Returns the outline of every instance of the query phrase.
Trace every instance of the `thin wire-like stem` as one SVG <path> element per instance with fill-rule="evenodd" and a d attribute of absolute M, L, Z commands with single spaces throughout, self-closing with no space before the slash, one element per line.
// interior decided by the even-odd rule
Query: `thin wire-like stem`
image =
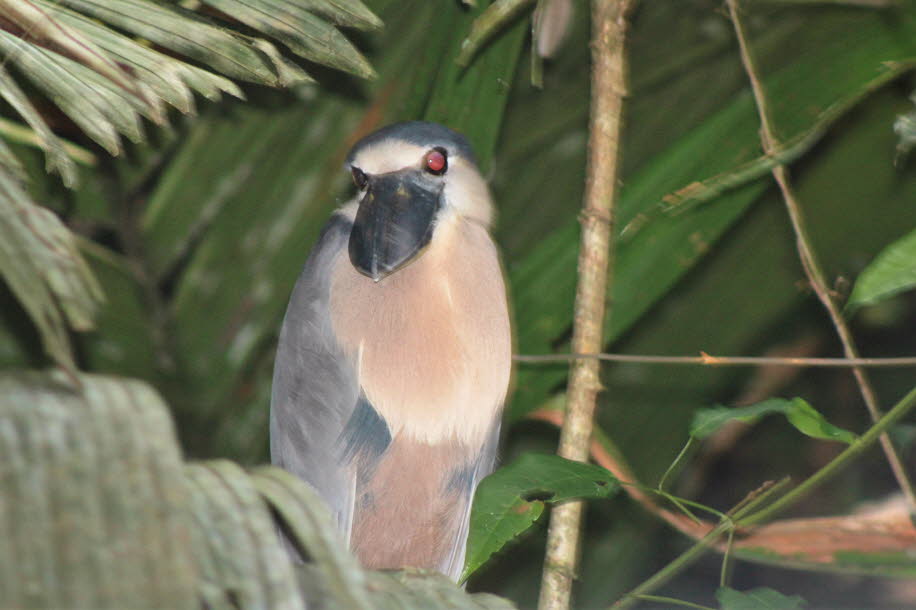
<path fill-rule="evenodd" d="M 661 603 L 670 606 L 678 606 L 702 610 L 716 610 L 713 608 L 691 602 L 670 597 L 650 595 L 639 595 L 634 598 L 643 601 L 647 601 Z"/>
<path fill-rule="evenodd" d="M 613 604 L 612 608 L 623 608 L 631 605 L 640 598 L 648 594 L 668 581 L 681 571 L 693 563 L 709 550 L 714 549 L 719 538 L 724 534 L 733 530 L 738 519 L 768 500 L 788 483 L 787 479 L 775 484 L 771 483 L 747 496 L 732 513 L 731 518 L 724 519 L 696 543 L 670 563 Z"/>
<path fill-rule="evenodd" d="M 913 409 L 916 404 L 916 389 L 913 389 L 873 426 L 857 439 L 846 449 L 827 464 L 799 485 L 767 507 L 740 521 L 740 526 L 749 526 L 764 522 L 799 500 L 815 488 L 836 474 L 852 460 L 869 448 L 876 440 L 880 440 L 886 433 L 888 428 L 896 423 Z"/>
<path fill-rule="evenodd" d="M 803 367 L 852 368 L 858 367 L 887 368 L 916 367 L 916 357 L 858 358 L 773 357 L 729 356 L 716 356 L 700 352 L 701 356 L 672 356 L 606 353 L 590 354 L 540 354 L 536 355 L 522 354 L 513 356 L 516 362 L 531 364 L 544 364 L 566 362 L 582 359 L 593 359 L 604 361 L 643 364 L 677 365 L 726 366 L 780 366 Z"/>
<path fill-rule="evenodd" d="M 859 354 L 849 327 L 830 291 L 825 274 L 814 252 L 803 213 L 788 178 L 788 172 L 783 164 L 773 166 L 772 173 L 782 195 L 796 238 L 797 247 L 802 266 L 810 284 L 818 298 L 826 309 L 842 344 L 845 356 L 849 359 L 857 359 Z M 768 154 L 779 149 L 780 143 L 775 134 L 766 96 L 752 55 L 749 49 L 748 40 L 738 6 L 738 0 L 726 0 L 738 42 L 742 62 L 750 81 L 761 124 L 760 137 L 764 152 Z M 881 445 L 893 473 L 909 504 L 911 512 L 916 513 L 916 495 L 902 462 L 887 433 L 880 437 Z M 879 421 L 882 415 L 875 392 L 864 369 L 860 366 L 854 366 L 852 370 L 868 411 L 873 422 Z"/>
<path fill-rule="evenodd" d="M 578 280 L 574 313 L 572 346 L 575 353 L 599 353 L 603 345 L 603 331 L 614 237 L 613 224 L 618 178 L 618 157 L 625 90 L 625 35 L 628 11 L 634 0 L 592 0 L 592 67 L 587 176 L 581 221 L 582 231 L 578 264 Z M 539 610 L 565 610 L 570 607 L 573 582 L 577 568 L 584 504 L 580 501 L 572 501 L 555 506 L 551 513 L 539 601 Z M 578 359 L 572 362 L 567 397 L 567 413 L 561 432 L 558 454 L 566 459 L 588 461 L 593 428 L 593 418 L 597 395 L 602 388 L 599 377 L 599 361 Z"/>

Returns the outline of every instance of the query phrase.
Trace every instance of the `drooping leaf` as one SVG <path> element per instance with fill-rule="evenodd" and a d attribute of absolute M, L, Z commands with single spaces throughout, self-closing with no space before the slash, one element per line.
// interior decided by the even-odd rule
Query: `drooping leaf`
<path fill-rule="evenodd" d="M 92 328 L 94 312 L 104 295 L 76 248 L 72 235 L 53 212 L 34 204 L 18 179 L 5 169 L 0 169 L 0 274 L 23 306 L 40 332 L 45 349 L 58 364 L 70 370 L 75 369 L 67 331 L 68 326 L 82 331 Z"/>
<path fill-rule="evenodd" d="M 67 186 L 74 186 L 76 181 L 76 171 L 73 161 L 67 153 L 62 142 L 52 131 L 5 68 L 0 65 L 0 94 L 28 124 L 35 133 L 39 143 L 46 156 L 46 171 L 57 171 Z"/>
<path fill-rule="evenodd" d="M 542 513 L 546 504 L 575 499 L 609 498 L 619 490 L 618 480 L 606 470 L 594 465 L 571 461 L 554 455 L 528 453 L 484 479 L 478 487 L 473 504 L 465 567 L 461 580 L 465 580 L 506 544 L 529 528 Z"/>
<path fill-rule="evenodd" d="M 188 526 L 182 509 L 187 497 L 172 425 L 165 406 L 148 386 L 140 382 L 85 375 L 79 377 L 82 389 L 75 389 L 63 374 L 12 371 L 0 375 L 0 476 L 4 510 L 0 512 L 0 525 L 6 533 L 0 545 L 0 607 L 147 607 L 198 608 Z"/>
<path fill-rule="evenodd" d="M 773 589 L 766 587 L 761 587 L 742 592 L 728 587 L 720 587 L 716 593 L 716 597 L 719 602 L 721 610 L 747 610 L 752 608 L 756 610 L 799 610 L 807 606 L 805 600 L 798 595 L 787 596 Z"/>
<path fill-rule="evenodd" d="M 766 415 L 777 413 L 784 415 L 791 425 L 804 434 L 813 438 L 850 443 L 856 441 L 856 436 L 852 433 L 829 423 L 825 418 L 803 399 L 797 397 L 792 399 L 773 398 L 750 406 L 733 408 L 719 407 L 697 410 L 690 428 L 690 434 L 697 439 L 703 439 L 708 437 L 729 421 L 736 420 L 746 423 L 753 423 Z"/>
<path fill-rule="evenodd" d="M 46 93 L 63 112 L 73 119 L 84 132 L 113 155 L 119 154 L 121 147 L 118 132 L 119 128 L 135 139 L 140 139 L 139 117 L 128 107 L 122 106 L 119 99 L 104 91 L 98 92 L 74 73 L 73 68 L 80 65 L 62 56 L 27 42 L 3 30 L 0 34 L 0 51 L 11 58 L 11 62 L 38 88 Z"/>
<path fill-rule="evenodd" d="M 526 8 L 533 4 L 533 0 L 498 0 L 490 5 L 480 16 L 476 18 L 467 37 L 461 44 L 462 49 L 456 60 L 458 64 L 464 66 L 468 65 L 476 52 L 483 44 L 494 36 Z"/>
<path fill-rule="evenodd" d="M 28 38 L 50 45 L 77 61 L 85 65 L 124 89 L 139 97 L 143 96 L 125 70 L 115 62 L 97 46 L 92 38 L 83 35 L 57 19 L 40 4 L 27 0 L 8 0 L 0 4 L 0 14 L 25 33 Z"/>
<path fill-rule="evenodd" d="M 213 25 L 190 12 L 171 6 L 139 0 L 61 0 L 62 4 L 145 39 L 210 66 L 229 77 L 269 85 L 279 85 L 277 70 L 262 52 L 257 50 L 242 37 Z"/>
<path fill-rule="evenodd" d="M 212 100 L 219 100 L 222 91 L 239 98 L 243 97 L 241 90 L 231 80 L 206 71 L 152 49 L 99 23 L 95 20 L 46 0 L 33 0 L 44 10 L 69 27 L 90 38 L 113 58 L 132 69 L 133 76 L 148 86 L 155 94 L 184 113 L 194 112 L 193 90 Z"/>
<path fill-rule="evenodd" d="M 267 505 L 262 499 L 248 474 L 233 463 L 223 460 L 187 465 L 185 471 L 189 485 L 194 523 L 194 551 L 197 563 L 203 568 L 198 586 L 208 604 L 230 607 L 235 604 L 243 608 L 273 608 L 294 610 L 304 606 L 290 559 L 281 543 Z"/>
<path fill-rule="evenodd" d="M 290 50 L 303 57 L 321 64 L 347 71 L 364 78 L 374 77 L 374 72 L 369 63 L 349 41 L 332 25 L 309 12 L 296 2 L 288 0 L 203 0 L 208 4 L 270 36 L 284 43 Z"/>
<path fill-rule="evenodd" d="M 847 306 L 852 309 L 877 303 L 916 286 L 916 229 L 908 234 L 886 247 L 861 273 L 856 281 Z"/>

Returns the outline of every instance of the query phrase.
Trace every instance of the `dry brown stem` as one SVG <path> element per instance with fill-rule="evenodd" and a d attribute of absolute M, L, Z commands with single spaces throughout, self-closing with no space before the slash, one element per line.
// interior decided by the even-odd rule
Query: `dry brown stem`
<path fill-rule="evenodd" d="M 803 212 L 789 180 L 788 171 L 784 165 L 776 165 L 771 172 L 780 190 L 795 234 L 800 260 L 807 278 L 818 298 L 826 309 L 843 346 L 844 354 L 847 358 L 858 358 L 859 354 L 851 332 L 831 292 L 824 272 L 813 249 Z M 760 138 L 764 153 L 769 154 L 779 149 L 782 144 L 776 136 L 765 93 L 748 41 L 737 0 L 727 0 L 729 12 L 739 44 L 741 59 L 750 82 L 761 123 Z M 910 511 L 916 514 L 916 495 L 902 462 L 887 433 L 880 436 L 880 443 L 893 473 L 910 506 Z M 877 422 L 882 416 L 876 394 L 864 368 L 856 366 L 852 370 L 872 421 Z"/>

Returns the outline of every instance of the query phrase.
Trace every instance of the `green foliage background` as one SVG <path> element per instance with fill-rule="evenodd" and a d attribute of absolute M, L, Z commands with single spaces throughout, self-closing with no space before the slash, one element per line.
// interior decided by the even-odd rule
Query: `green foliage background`
<path fill-rule="evenodd" d="M 70 336 L 79 369 L 148 381 L 169 404 L 187 457 L 228 458 L 250 466 L 266 461 L 270 377 L 277 332 L 293 282 L 326 217 L 350 190 L 341 162 L 356 137 L 389 121 L 419 118 L 441 121 L 467 133 L 480 156 L 500 211 L 495 236 L 502 248 L 514 306 L 519 354 L 568 351 L 587 132 L 589 63 L 587 10 L 577 3 L 571 34 L 556 58 L 546 62 L 543 91 L 529 85 L 527 16 L 512 22 L 463 70 L 454 61 L 474 19 L 482 11 L 453 2 L 377 0 L 365 3 L 386 23 L 383 31 L 347 33 L 379 75 L 369 82 L 306 63 L 317 84 L 302 82 L 283 92 L 249 83 L 245 101 L 200 102 L 195 119 L 172 112 L 168 130 L 145 125 L 153 145 L 127 144 L 124 154 L 112 159 L 64 119 L 56 132 L 96 153 L 96 167 L 78 166 L 79 187 L 70 190 L 45 172 L 42 152 L 18 143 L 11 147 L 26 167 L 31 198 L 56 212 L 70 230 L 106 298 L 94 319 L 95 330 Z M 716 0 L 646 1 L 633 13 L 618 252 L 606 339 L 612 351 L 654 354 L 758 354 L 778 346 L 800 345 L 819 355 L 840 353 L 828 321 L 807 289 L 782 203 L 772 188 L 758 140 L 758 120 L 729 21 Z M 911 69 L 916 63 L 916 3 L 906 0 L 880 9 L 812 2 L 746 2 L 753 39 L 779 135 L 794 146 L 787 153 L 818 252 L 841 293 L 882 249 L 916 227 L 916 172 L 911 158 L 899 155 L 893 123 L 913 108 Z M 605 365 L 599 422 L 644 481 L 657 481 L 686 440 L 694 410 L 716 403 L 732 404 L 747 395 L 753 370 Z M 621 498 L 592 502 L 578 597 L 581 607 L 605 606 L 658 568 L 687 542 Z M 740 440 L 726 458 L 702 460 L 682 478 L 679 491 L 726 509 L 765 479 L 809 474 L 836 450 L 766 421 Z M 740 563 L 733 575 L 738 589 L 765 584 L 825 606 L 891 603 L 893 593 L 879 581 L 790 572 Z M 563 391 L 567 365 L 519 365 L 513 398 L 507 409 L 505 460 L 531 449 L 553 451 L 556 431 L 524 417 Z M 543 522 L 474 578 L 471 587 L 503 594 L 526 608 L 533 605 L 542 554 Z M 860 310 L 852 319 L 866 355 L 912 354 L 916 303 L 907 293 Z M 771 392 L 803 396 L 831 421 L 859 432 L 867 423 L 848 373 L 811 371 L 789 378 Z M 876 455 L 862 462 L 798 509 L 808 514 L 839 513 L 894 489 L 886 468 Z M 3 288 L 0 363 L 7 369 L 50 366 L 34 327 L 12 293 Z M 671 586 L 678 595 L 712 605 L 719 564 L 710 559 Z M 912 369 L 874 374 L 885 407 L 913 385 Z M 898 427 L 910 465 L 912 429 Z M 666 196 L 701 181 L 689 198 Z"/>

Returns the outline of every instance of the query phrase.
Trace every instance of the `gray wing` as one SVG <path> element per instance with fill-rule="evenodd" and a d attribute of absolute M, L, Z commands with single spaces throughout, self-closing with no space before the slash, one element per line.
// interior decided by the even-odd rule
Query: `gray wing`
<path fill-rule="evenodd" d="M 501 415 L 497 416 L 491 427 L 490 432 L 473 467 L 467 471 L 465 483 L 469 486 L 465 498 L 464 512 L 457 542 L 441 568 L 442 573 L 450 577 L 453 581 L 457 582 L 463 571 L 466 554 L 466 546 L 469 529 L 469 522 L 471 509 L 476 489 L 481 480 L 493 471 L 496 463 L 501 422 Z"/>
<path fill-rule="evenodd" d="M 341 460 L 340 437 L 346 425 L 351 419 L 360 397 L 359 383 L 354 368 L 342 351 L 332 329 L 329 307 L 329 294 L 333 264 L 337 256 L 346 251 L 352 222 L 336 214 L 328 223 L 304 266 L 293 291 L 281 330 L 273 377 L 270 420 L 271 461 L 310 483 L 327 502 L 340 528 L 348 540 L 352 521 L 355 478 L 345 461 Z"/>

